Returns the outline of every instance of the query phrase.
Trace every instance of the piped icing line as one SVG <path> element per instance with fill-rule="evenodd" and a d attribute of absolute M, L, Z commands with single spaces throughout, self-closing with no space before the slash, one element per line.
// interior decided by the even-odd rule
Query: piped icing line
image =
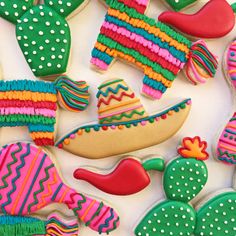
<path fill-rule="evenodd" d="M 236 65 L 235 61 L 236 57 L 235 40 L 234 38 L 233 40 L 229 45 L 226 50 L 226 59 L 225 57 L 226 71 L 227 76 L 230 80 L 230 81 L 235 88 L 236 88 L 236 84 L 235 80 L 236 76 Z"/>
<path fill-rule="evenodd" d="M 142 92 L 149 97 L 156 99 L 160 99 L 162 95 L 172 84 L 180 70 L 184 68 L 185 64 L 190 60 L 188 68 L 192 69 L 194 75 L 198 82 L 204 82 L 208 78 L 208 74 L 215 75 L 215 71 L 212 64 L 213 59 L 207 57 L 211 55 L 208 49 L 204 50 L 200 47 L 196 49 L 189 40 L 182 35 L 178 33 L 165 24 L 156 21 L 144 15 L 145 11 L 141 12 L 132 4 L 136 1 L 116 0 L 105 1 L 109 6 L 104 22 L 101 27 L 97 40 L 91 54 L 91 64 L 95 66 L 98 70 L 108 70 L 114 59 L 118 58 L 122 59 L 131 64 L 135 65 L 144 72 L 143 85 Z M 187 72 L 188 77 L 191 77 L 190 69 Z M 203 67 L 204 72 L 200 71 Z M 191 82 L 194 79 L 190 78 Z M 200 57 L 201 52 L 203 56 Z M 201 69 L 195 68 L 200 67 Z"/>
<path fill-rule="evenodd" d="M 97 132 L 105 132 L 110 129 L 114 130 L 116 129 L 120 130 L 121 129 L 128 129 L 134 126 L 134 127 L 140 125 L 145 126 L 148 122 L 150 123 L 157 122 L 161 119 L 166 120 L 164 119 L 168 119 L 168 116 L 172 116 L 175 112 L 178 113 L 180 109 L 185 109 L 187 105 L 191 105 L 191 99 L 187 99 L 166 110 L 162 112 L 149 117 L 147 117 L 140 119 L 132 121 L 126 122 L 118 122 L 114 124 L 97 124 L 82 126 L 74 130 L 56 142 L 55 146 L 59 148 L 63 148 L 64 145 L 68 145 L 70 143 L 70 139 L 75 139 L 76 135 L 81 136 L 79 135 L 83 135 L 84 132 L 89 133 L 91 129 Z"/>
<path fill-rule="evenodd" d="M 127 112 L 137 109 L 143 107 L 142 105 L 139 105 L 132 107 L 120 110 L 121 111 L 115 112 L 114 112 L 107 114 L 99 116 L 98 118 L 101 119 L 108 117 L 117 115 Z"/>
<path fill-rule="evenodd" d="M 58 78 L 54 83 L 28 80 L 0 81 L 0 127 L 28 126 L 31 138 L 34 140 L 37 145 L 41 146 L 54 145 L 54 141 L 55 131 L 54 126 L 56 122 L 56 112 L 58 108 L 57 103 L 58 103 L 64 108 L 70 111 L 78 112 L 84 110 L 88 106 L 89 100 L 88 85 L 83 81 L 74 81 L 67 77 L 63 76 Z"/>
<path fill-rule="evenodd" d="M 42 208 L 53 203 L 66 204 L 68 208 L 72 209 L 75 215 L 80 219 L 88 226 L 92 229 L 100 233 L 107 233 L 117 228 L 119 224 L 119 217 L 113 209 L 97 201 L 75 191 L 63 183 L 59 175 L 55 166 L 52 162 L 50 157 L 41 149 L 31 144 L 21 142 L 4 146 L 0 151 L 0 162 L 1 172 L 0 176 L 1 200 L 0 198 L 1 211 L 3 214 L 12 216 L 17 215 L 27 216 L 36 212 Z M 93 205 L 91 206 L 92 201 Z"/>

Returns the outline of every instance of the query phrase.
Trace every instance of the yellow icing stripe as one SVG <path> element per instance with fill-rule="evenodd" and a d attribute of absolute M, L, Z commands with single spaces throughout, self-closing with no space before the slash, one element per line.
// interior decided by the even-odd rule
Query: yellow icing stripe
<path fill-rule="evenodd" d="M 226 128 L 236 128 L 236 125 L 227 125 Z"/>
<path fill-rule="evenodd" d="M 165 78 L 159 73 L 156 72 L 152 70 L 152 68 L 145 65 L 140 62 L 138 62 L 132 57 L 116 50 L 114 49 L 106 49 L 108 48 L 104 45 L 98 42 L 94 45 L 96 46 L 94 47 L 103 52 L 106 51 L 106 53 L 110 56 L 115 57 L 119 57 L 137 65 L 137 67 L 142 68 L 147 76 L 152 79 L 160 82 L 166 86 L 168 88 L 170 88 L 172 83 L 172 81 L 170 81 Z"/>
<path fill-rule="evenodd" d="M 176 49 L 184 52 L 187 54 L 188 54 L 190 50 L 189 49 L 186 45 L 180 43 L 169 36 L 164 32 L 161 32 L 161 30 L 159 28 L 151 26 L 145 22 L 138 19 L 132 18 L 124 12 L 122 13 L 118 10 L 110 8 L 108 10 L 108 14 L 111 16 L 115 17 L 130 24 L 135 27 L 139 26 L 139 28 L 141 28 L 145 29 L 148 33 L 153 34 L 157 37 L 159 37 L 164 41 L 169 43 L 171 45 L 169 46 L 174 46 Z"/>
<path fill-rule="evenodd" d="M 33 132 L 31 133 L 30 134 L 31 138 L 34 139 L 38 139 L 42 138 L 40 139 L 45 138 L 54 139 L 54 133 L 52 132 Z"/>
<path fill-rule="evenodd" d="M 113 109 L 127 105 L 133 104 L 137 102 L 141 102 L 140 101 L 137 97 L 136 99 L 128 100 L 130 101 L 121 102 L 117 104 L 106 107 L 102 109 L 99 109 L 98 112 L 99 114 Z"/>
<path fill-rule="evenodd" d="M 236 73 L 236 69 L 232 69 L 234 70 L 229 70 L 229 73 Z"/>
<path fill-rule="evenodd" d="M 46 102 L 44 101 L 52 102 L 56 102 L 57 100 L 57 98 L 55 94 L 48 93 L 44 93 L 27 91 L 8 91 L 4 92 L 0 92 L 0 99 L 13 100 L 21 100 L 25 101 L 26 100 L 30 100 L 35 102 L 39 101 Z"/>

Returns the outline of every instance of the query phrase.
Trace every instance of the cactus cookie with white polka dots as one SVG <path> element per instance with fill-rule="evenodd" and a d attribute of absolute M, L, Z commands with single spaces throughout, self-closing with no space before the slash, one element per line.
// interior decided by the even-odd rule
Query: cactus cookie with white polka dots
<path fill-rule="evenodd" d="M 206 202 L 205 204 L 201 206 L 197 212 L 197 219 L 196 228 L 194 234 L 196 236 L 236 236 L 236 192 L 226 191 L 222 193 L 217 195 L 216 195 Z"/>
<path fill-rule="evenodd" d="M 74 15 L 88 0 L 45 0 L 45 5 L 38 5 L 34 6 L 34 0 L 0 0 L 0 16 L 13 23 L 16 24 L 16 36 L 20 47 L 28 64 L 36 77 L 48 77 L 55 78 L 59 75 L 66 73 L 70 54 L 71 44 L 71 37 L 69 25 L 65 18 L 72 14 Z"/>
<path fill-rule="evenodd" d="M 196 213 L 193 207 L 188 202 L 194 198 L 202 189 L 206 185 L 208 174 L 207 168 L 203 161 L 208 158 L 208 153 L 206 152 L 207 144 L 205 141 L 201 141 L 199 137 L 192 138 L 183 138 L 182 145 L 178 150 L 180 156 L 169 163 L 166 168 L 164 173 L 163 180 L 164 190 L 168 199 L 158 204 L 149 211 L 135 229 L 135 235 L 138 236 L 192 236 L 195 229 L 196 221 Z"/>

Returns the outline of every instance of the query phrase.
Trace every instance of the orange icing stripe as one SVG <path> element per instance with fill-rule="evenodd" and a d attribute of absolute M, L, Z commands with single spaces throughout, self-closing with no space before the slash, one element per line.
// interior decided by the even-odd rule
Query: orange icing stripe
<path fill-rule="evenodd" d="M 54 133 L 52 132 L 33 132 L 31 133 L 30 134 L 31 137 L 34 141 L 34 139 L 45 138 L 54 139 Z"/>
<path fill-rule="evenodd" d="M 8 91 L 4 92 L 0 92 L 0 99 L 8 100 L 21 100 L 25 101 L 26 100 L 30 100 L 35 102 L 42 101 L 57 102 L 57 98 L 55 94 L 47 93 L 34 92 L 28 91 Z"/>
<path fill-rule="evenodd" d="M 70 189 L 68 186 L 67 188 L 64 192 L 60 200 L 59 199 L 59 203 L 62 203 L 66 195 Z"/>
<path fill-rule="evenodd" d="M 236 148 L 232 148 L 222 144 L 219 145 L 219 146 L 228 150 L 230 150 L 236 152 Z"/>
<path fill-rule="evenodd" d="M 86 210 L 83 215 L 80 219 L 82 220 L 80 221 L 83 221 L 89 212 L 92 207 L 93 207 L 96 202 L 96 200 L 93 200 Z"/>
<path fill-rule="evenodd" d="M 187 54 L 188 54 L 190 50 L 189 49 L 186 45 L 180 43 L 169 36 L 164 32 L 161 32 L 160 29 L 155 27 L 151 26 L 145 22 L 138 19 L 132 18 L 124 12 L 122 13 L 118 10 L 110 8 L 108 10 L 108 14 L 128 23 L 135 27 L 143 28 L 144 29 L 150 33 L 156 36 L 156 37 L 160 37 L 163 41 L 167 42 L 171 45 L 169 46 L 174 46 L 176 49 L 184 52 Z"/>

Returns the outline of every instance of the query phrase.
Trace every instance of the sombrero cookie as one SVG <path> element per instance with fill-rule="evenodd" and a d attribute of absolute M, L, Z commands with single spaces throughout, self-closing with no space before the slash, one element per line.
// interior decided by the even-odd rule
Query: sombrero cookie
<path fill-rule="evenodd" d="M 191 105 L 191 100 L 187 99 L 163 111 L 151 116 L 148 115 L 140 101 L 126 83 L 121 79 L 108 81 L 103 83 L 98 89 L 97 97 L 98 101 L 98 115 L 99 123 L 81 126 L 64 136 L 56 142 L 56 146 L 74 154 L 84 157 L 93 159 L 106 157 L 125 153 L 155 145 L 166 140 L 176 133 L 180 129 L 188 115 Z"/>
<path fill-rule="evenodd" d="M 217 141 L 218 141 L 216 146 L 214 147 L 216 150 L 216 155 L 217 159 L 226 163 L 231 164 L 236 164 L 236 113 L 234 112 L 231 118 L 221 133 L 221 134 Z M 227 47 L 224 58 L 223 63 L 223 70 L 228 83 L 230 84 L 231 90 L 234 96 L 235 92 L 236 86 L 236 43 L 235 38 Z"/>

